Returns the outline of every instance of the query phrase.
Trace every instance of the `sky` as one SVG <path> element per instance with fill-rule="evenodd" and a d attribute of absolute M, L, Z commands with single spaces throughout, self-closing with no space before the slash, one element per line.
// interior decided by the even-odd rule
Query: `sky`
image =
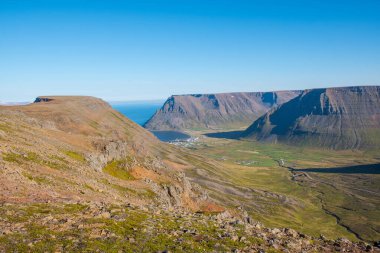
<path fill-rule="evenodd" d="M 91 95 L 111 101 L 162 99 L 174 94 L 209 93 L 243 91 L 261 91 L 357 85 L 380 85 L 380 0 L 374 0 L 249 0 L 149 0 L 124 1 L 110 0 L 0 0 L 0 102 L 29 101 L 40 95 Z"/>

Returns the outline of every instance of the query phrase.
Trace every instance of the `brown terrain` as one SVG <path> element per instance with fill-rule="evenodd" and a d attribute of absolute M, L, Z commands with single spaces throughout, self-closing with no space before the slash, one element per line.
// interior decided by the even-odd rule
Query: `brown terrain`
<path fill-rule="evenodd" d="M 192 129 L 223 129 L 230 128 L 245 127 L 272 108 L 285 102 L 293 98 L 298 95 L 301 91 L 277 91 L 275 92 L 249 92 L 231 93 L 209 94 L 181 95 L 172 96 L 166 101 L 161 109 L 157 111 L 155 115 L 145 123 L 144 127 L 151 130 L 169 130 Z"/>
<path fill-rule="evenodd" d="M 337 251 L 348 252 L 378 251 L 378 249 L 363 242 L 353 243 L 346 239 L 330 240 L 322 236 L 317 238 L 302 234 L 288 228 L 266 228 L 260 223 L 252 219 L 242 207 L 226 206 L 223 202 L 223 196 L 211 197 L 206 190 L 187 177 L 188 171 L 200 170 L 219 165 L 215 162 L 207 162 L 205 158 L 180 148 L 160 142 L 149 132 L 118 113 L 102 100 L 90 97 L 49 97 L 38 97 L 34 103 L 21 106 L 0 106 L 0 252 L 169 252 L 333 252 Z"/>
<path fill-rule="evenodd" d="M 172 161 L 166 164 L 165 155 L 171 153 L 171 147 L 158 141 L 152 134 L 115 111 L 106 103 L 102 100 L 90 97 L 39 97 L 34 104 L 22 106 L 0 107 L 0 138 L 2 159 L 0 166 L 3 175 L 0 179 L 0 201 L 5 202 L 71 201 L 76 200 L 92 200 L 108 202 L 127 202 L 144 205 L 152 203 L 152 195 L 159 194 L 161 203 L 165 206 L 182 205 L 196 210 L 199 206 L 202 193 L 196 193 L 184 176 L 182 171 L 185 166 Z M 123 180 L 131 178 L 139 180 Z"/>
<path fill-rule="evenodd" d="M 277 142 L 300 145 L 310 145 L 316 147 L 326 147 L 336 149 L 353 149 L 376 148 L 380 147 L 380 86 L 360 86 L 358 87 L 330 88 L 306 90 L 299 96 L 270 111 L 255 121 L 242 135 L 245 139 L 253 138 L 262 141 Z"/>

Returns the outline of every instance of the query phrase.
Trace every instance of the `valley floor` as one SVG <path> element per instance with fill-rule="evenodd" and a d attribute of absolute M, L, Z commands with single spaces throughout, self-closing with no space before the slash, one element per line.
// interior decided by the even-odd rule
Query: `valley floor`
<path fill-rule="evenodd" d="M 282 145 L 266 144 L 249 141 L 206 137 L 203 132 L 192 132 L 192 136 L 201 136 L 196 143 L 184 144 L 186 148 L 197 152 L 200 156 L 218 161 L 219 165 L 207 166 L 202 165 L 202 169 L 194 170 L 190 173 L 193 180 L 205 187 L 214 193 L 213 197 L 222 201 L 227 201 L 230 206 L 242 206 L 256 219 L 268 226 L 277 227 L 289 227 L 314 236 L 323 235 L 332 239 L 343 237 L 353 240 L 362 240 L 370 242 L 380 241 L 380 159 L 378 152 L 338 151 L 293 147 Z"/>

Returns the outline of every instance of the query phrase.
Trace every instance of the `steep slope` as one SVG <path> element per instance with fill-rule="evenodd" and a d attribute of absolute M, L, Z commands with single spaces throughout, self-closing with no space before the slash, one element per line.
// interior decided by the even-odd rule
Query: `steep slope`
<path fill-rule="evenodd" d="M 171 96 L 165 103 L 161 109 L 157 111 L 155 115 L 145 123 L 144 127 L 151 130 L 196 129 L 208 129 L 229 128 L 246 126 L 273 107 L 283 103 L 298 95 L 300 91 L 279 91 L 275 92 L 252 92 L 209 94 L 183 95 Z"/>
<path fill-rule="evenodd" d="M 373 148 L 380 147 L 380 86 L 364 86 L 362 87 L 349 87 L 306 90 L 299 96 L 282 105 L 277 108 L 272 110 L 258 119 L 243 133 L 242 137 L 275 142 L 278 141 L 293 144 L 299 144 L 317 146 L 339 149 Z"/>
<path fill-rule="evenodd" d="M 34 103 L 23 106 L 0 107 L 0 202 L 91 201 L 100 201 L 112 203 L 127 202 L 142 205 L 156 205 L 162 208 L 169 208 L 179 206 L 196 210 L 207 204 L 207 197 L 201 189 L 188 181 L 183 172 L 184 168 L 190 165 L 183 162 L 179 164 L 176 157 L 168 158 L 172 151 L 172 147 L 157 140 L 152 134 L 115 111 L 102 100 L 90 97 L 38 97 Z"/>

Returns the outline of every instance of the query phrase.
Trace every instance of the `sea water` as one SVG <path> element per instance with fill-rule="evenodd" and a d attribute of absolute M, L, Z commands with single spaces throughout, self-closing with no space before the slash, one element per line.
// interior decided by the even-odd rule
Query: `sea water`
<path fill-rule="evenodd" d="M 110 102 L 111 106 L 122 114 L 136 123 L 142 126 L 155 114 L 155 112 L 161 108 L 164 102 L 165 101 L 139 101 L 137 102 Z M 178 140 L 185 140 L 192 137 L 184 133 L 177 131 L 151 131 L 156 137 L 162 141 L 166 142 L 170 142 Z"/>
<path fill-rule="evenodd" d="M 111 102 L 111 106 L 122 114 L 136 123 L 142 126 L 148 121 L 163 104 L 163 101 L 139 101 L 137 102 Z"/>

